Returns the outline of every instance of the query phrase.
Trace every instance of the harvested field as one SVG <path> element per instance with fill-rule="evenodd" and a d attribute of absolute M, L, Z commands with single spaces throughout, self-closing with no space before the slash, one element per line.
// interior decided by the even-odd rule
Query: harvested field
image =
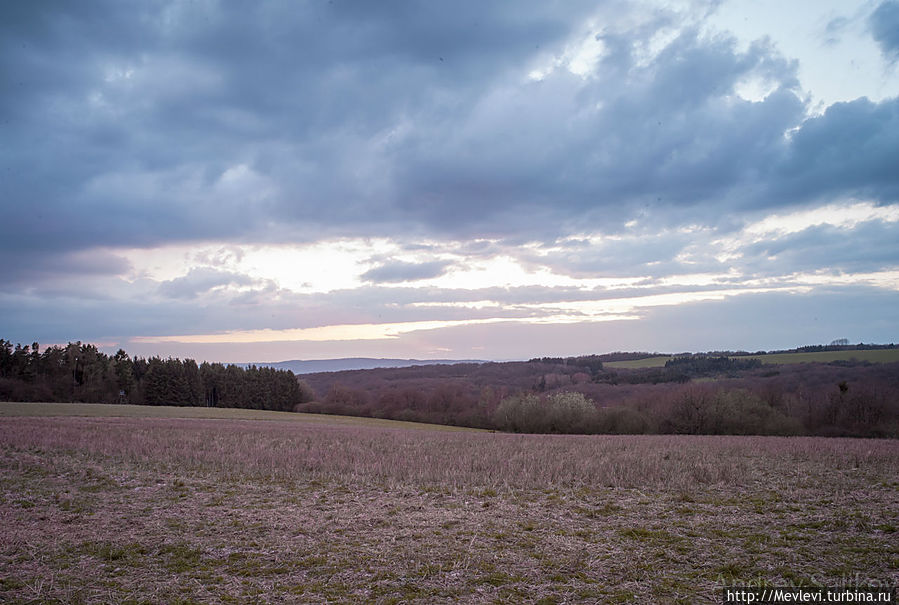
<path fill-rule="evenodd" d="M 595 602 L 718 603 L 722 585 L 749 583 L 842 585 L 899 582 L 899 441 L 806 438 L 634 436 L 532 436 L 279 421 L 151 418 L 0 417 L 0 600 L 7 602 L 508 602 Z"/>
<path fill-rule="evenodd" d="M 183 418 L 245 420 L 261 420 L 333 425 L 435 430 L 450 431 L 471 431 L 475 429 L 444 425 L 399 421 L 365 417 L 298 413 L 237 408 L 200 407 L 83 403 L 43 403 L 21 402 L 0 402 L 0 417 L 7 416 L 17 417 L 21 416 L 40 417 L 55 416 L 149 418 Z"/>

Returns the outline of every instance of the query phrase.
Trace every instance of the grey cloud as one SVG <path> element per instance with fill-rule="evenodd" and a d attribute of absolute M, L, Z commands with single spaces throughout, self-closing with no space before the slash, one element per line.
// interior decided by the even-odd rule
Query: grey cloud
<path fill-rule="evenodd" d="M 437 261 L 418 263 L 394 262 L 385 263 L 367 271 L 361 276 L 363 280 L 378 283 L 393 283 L 422 280 L 438 277 L 444 274 L 453 263 Z"/>
<path fill-rule="evenodd" d="M 746 209 L 776 208 L 855 195 L 893 204 L 899 191 L 899 100 L 859 101 L 832 106 L 821 116 L 805 120 L 807 105 L 797 92 L 797 66 L 763 39 L 743 49 L 728 35 L 702 35 L 696 18 L 660 9 L 648 17 L 632 3 L 379 3 L 335 1 L 331 3 L 274 2 L 256 5 L 165 2 L 138 7 L 118 2 L 5 4 L 0 14 L 0 180 L 0 248 L 6 254 L 26 249 L 16 280 L 42 271 L 42 258 L 97 246 L 154 246 L 174 241 L 292 242 L 347 235 L 504 240 L 469 242 L 459 252 L 486 256 L 513 244 L 587 231 L 618 232 L 634 217 L 654 228 L 692 222 L 730 230 Z M 655 262 L 654 276 L 681 269 L 669 262 L 688 242 L 671 242 L 655 253 L 645 244 L 565 254 L 547 261 L 577 274 L 620 273 Z M 527 70 L 559 53 L 595 10 L 600 10 L 597 31 L 606 51 L 587 80 L 558 68 L 541 81 L 527 81 Z M 383 267 L 369 275 L 374 281 L 437 275 L 440 267 Z M 756 104 L 733 95 L 746 77 L 769 81 L 774 92 Z M 681 32 L 651 61 L 641 55 L 656 34 L 668 26 Z M 875 13 L 888 17 L 897 4 L 885 1 Z M 169 287 L 186 295 L 197 293 L 186 282 Z M 872 20 L 871 29 L 882 45 L 894 29 L 880 33 Z"/>
<path fill-rule="evenodd" d="M 885 0 L 873 11 L 868 20 L 868 26 L 874 38 L 880 46 L 882 54 L 891 62 L 895 62 L 899 57 L 899 3 L 895 0 Z"/>
<path fill-rule="evenodd" d="M 731 207 L 759 203 L 754 191 L 785 153 L 783 133 L 800 121 L 805 108 L 795 93 L 795 65 L 779 57 L 770 46 L 760 42 L 744 52 L 737 51 L 734 40 L 724 37 L 710 41 L 687 29 L 648 65 L 639 65 L 635 45 L 618 36 L 612 50 L 597 67 L 595 80 L 585 84 L 575 75 L 556 71 L 541 82 L 533 82 L 487 95 L 448 138 L 441 130 L 420 133 L 400 176 L 404 210 L 445 229 L 491 229 L 506 234 L 526 230 L 531 233 L 564 232 L 578 228 L 612 230 L 641 211 L 663 221 L 672 208 L 696 207 L 692 217 L 708 221 L 723 203 Z M 774 81 L 780 87 L 760 104 L 733 100 L 731 96 L 741 78 L 753 75 Z"/>
<path fill-rule="evenodd" d="M 4 90 L 3 137 L 12 143 L 0 157 L 7 173 L 1 176 L 7 217 L 4 242 L 16 246 L 24 237 L 40 236 L 45 247 L 82 247 L 101 238 L 107 244 L 153 245 L 164 241 L 248 235 L 261 239 L 274 219 L 317 233 L 335 223 L 344 231 L 358 222 L 360 230 L 385 209 L 391 193 L 389 184 L 376 186 L 377 175 L 390 178 L 390 170 L 373 159 L 383 151 L 371 146 L 371 138 L 392 129 L 405 115 L 469 104 L 483 84 L 521 60 L 533 47 L 561 41 L 592 3 L 584 2 L 521 11 L 516 3 L 434 5 L 429 8 L 404 2 L 369 4 L 343 1 L 305 4 L 275 2 L 252 6 L 165 2 L 140 8 L 110 1 L 75 7 L 67 3 L 5 6 L 0 24 L 0 76 Z M 279 202 L 248 200 L 245 191 L 230 197 L 215 190 L 215 183 L 230 167 L 246 164 L 262 179 L 272 179 Z"/>
<path fill-rule="evenodd" d="M 61 254 L 49 253 L 36 246 L 29 246 L 3 253 L 3 261 L 0 265 L 0 283 L 35 286 L 52 281 L 69 280 L 83 280 L 94 277 L 117 276 L 127 274 L 132 268 L 128 260 L 116 254 L 100 249 L 67 251 Z"/>
<path fill-rule="evenodd" d="M 785 348 L 806 344 L 828 343 L 842 334 L 853 342 L 892 342 L 899 317 L 895 291 L 854 286 L 825 288 L 806 294 L 778 292 L 740 295 L 721 302 L 703 302 L 653 309 L 640 326 L 632 326 L 631 337 L 638 338 L 649 346 L 668 351 L 689 350 L 695 351 L 743 348 L 750 350 Z"/>
<path fill-rule="evenodd" d="M 751 350 L 792 347 L 801 344 L 827 343 L 844 335 L 853 341 L 876 342 L 890 341 L 899 317 L 895 293 L 874 288 L 837 288 L 808 295 L 779 292 L 741 295 L 722 301 L 710 301 L 644 309 L 641 321 L 617 321 L 563 325 L 528 325 L 515 323 L 461 326 L 406 335 L 399 339 L 398 345 L 449 349 L 461 357 L 475 357 L 483 359 L 524 359 L 546 355 L 571 355 L 610 352 L 615 350 L 684 351 L 702 351 L 744 348 Z"/>
<path fill-rule="evenodd" d="M 539 254 L 522 254 L 521 258 L 532 266 L 549 268 L 557 273 L 586 278 L 634 276 L 662 277 L 677 273 L 722 270 L 721 264 L 703 258 L 704 266 L 688 265 L 675 259 L 682 253 L 686 253 L 700 239 L 697 235 L 686 232 L 661 232 L 659 233 L 634 235 L 615 239 L 605 238 L 596 243 L 577 241 L 554 244 L 550 251 Z M 707 235 L 700 238 L 707 240 Z"/>
<path fill-rule="evenodd" d="M 6 129 L 15 151 L 0 156 L 8 169 L 5 182 L 8 246 L 38 234 L 46 246 L 81 247 L 99 239 L 109 244 L 153 245 L 164 241 L 237 237 L 264 239 L 273 221 L 294 226 L 292 230 L 362 232 L 420 225 L 427 230 L 507 234 L 570 227 L 571 217 L 585 215 L 595 227 L 627 216 L 632 205 L 648 203 L 659 210 L 671 202 L 692 203 L 733 188 L 743 175 L 739 166 L 756 164 L 802 106 L 789 98 L 730 110 L 716 103 L 741 75 L 757 71 L 790 87 L 793 69 L 762 45 L 740 54 L 726 38 L 707 43 L 688 30 L 649 67 L 637 67 L 633 49 L 654 33 L 652 27 L 616 34 L 611 55 L 599 66 L 597 84 L 587 85 L 571 74 L 556 73 L 544 82 L 519 85 L 528 62 L 548 48 L 558 52 L 591 3 L 554 7 L 540 3 L 525 11 L 517 4 L 430 6 L 336 2 L 332 5 L 273 3 L 258 6 L 161 4 L 134 15 L 132 8 L 116 3 L 50 10 L 14 8 L 21 15 L 2 49 L 13 119 Z M 246 187 L 223 187 L 223 177 L 237 166 L 246 166 Z M 40 86 L 15 88 L 16 77 L 40 79 Z M 743 157 L 746 149 L 758 149 L 755 162 Z M 598 101 L 609 106 L 600 112 L 589 108 Z M 101 34 L 100 23 L 118 32 Z"/>
<path fill-rule="evenodd" d="M 241 286 L 258 285 L 260 281 L 249 276 L 207 267 L 192 268 L 185 276 L 162 282 L 159 286 L 159 292 L 164 296 L 172 298 L 191 299 L 208 292 L 214 288 L 225 286 Z"/>
<path fill-rule="evenodd" d="M 895 268 L 899 262 L 899 223 L 893 222 L 870 221 L 851 228 L 842 228 L 826 225 L 810 227 L 797 233 L 779 237 L 774 240 L 760 242 L 747 247 L 744 252 L 747 257 L 745 264 L 747 271 L 766 275 L 782 274 L 785 267 L 798 272 L 806 271 L 827 270 L 838 273 L 863 273 Z M 776 257 L 772 262 L 768 257 Z"/>
<path fill-rule="evenodd" d="M 806 120 L 792 136 L 787 154 L 772 176 L 769 190 L 774 200 L 786 198 L 805 201 L 851 195 L 872 199 L 885 203 L 893 203 L 899 200 L 899 126 L 899 99 L 890 99 L 878 103 L 863 98 L 850 102 L 833 104 L 823 115 Z"/>
<path fill-rule="evenodd" d="M 840 16 L 830 20 L 825 27 L 824 32 L 824 40 L 826 45 L 833 45 L 839 42 L 843 32 L 852 22 L 849 18 Z"/>

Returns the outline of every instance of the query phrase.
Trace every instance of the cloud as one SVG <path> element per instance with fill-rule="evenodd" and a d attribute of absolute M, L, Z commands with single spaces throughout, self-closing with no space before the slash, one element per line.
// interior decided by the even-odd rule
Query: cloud
<path fill-rule="evenodd" d="M 0 9 L 0 252 L 0 307 L 5 331 L 63 340 L 76 327 L 99 337 L 157 336 L 228 331 L 310 329 L 331 325 L 536 318 L 551 315 L 550 304 L 588 304 L 617 297 L 797 286 L 799 277 L 891 273 L 899 263 L 895 222 L 873 212 L 849 223 L 807 221 L 793 230 L 750 231 L 769 220 L 862 205 L 888 214 L 899 202 L 899 98 L 855 99 L 818 108 L 800 80 L 804 67 L 770 39 L 744 40 L 710 25 L 715 2 L 648 4 L 618 1 L 454 3 L 275 2 L 253 5 L 165 0 L 138 8 L 111 0 L 82 5 L 60 2 L 10 4 Z M 895 1 L 881 2 L 866 24 L 885 57 L 896 57 Z M 827 35 L 849 37 L 846 18 L 827 21 Z M 462 331 L 525 329 L 486 325 L 453 328 Z"/>
<path fill-rule="evenodd" d="M 672 274 L 725 269 L 721 264 L 708 257 L 702 258 L 702 265 L 697 264 L 695 259 L 688 259 L 692 248 L 711 234 L 688 230 L 664 230 L 657 232 L 626 233 L 619 236 L 564 240 L 520 255 L 531 266 L 548 268 L 554 272 L 581 278 L 602 277 L 661 277 Z"/>
<path fill-rule="evenodd" d="M 835 273 L 870 273 L 899 266 L 899 222 L 869 221 L 849 229 L 828 225 L 811 226 L 801 231 L 769 240 L 760 241 L 745 248 L 747 270 L 770 274 L 787 267 L 796 272 L 812 272 L 824 270 Z"/>
<path fill-rule="evenodd" d="M 348 346 L 360 355 L 378 357 L 446 358 L 448 354 L 457 358 L 498 359 L 526 359 L 537 356 L 586 354 L 619 350 L 642 350 L 668 352 L 717 350 L 740 348 L 751 350 L 793 347 L 802 344 L 826 343 L 845 336 L 851 342 L 888 342 L 899 320 L 894 294 L 875 288 L 831 288 L 827 292 L 802 295 L 794 292 L 749 294 L 734 298 L 650 308 L 643 319 L 554 325 L 513 322 L 489 323 L 470 322 L 429 330 L 394 333 L 391 338 L 353 341 L 287 341 L 272 343 L 216 344 L 212 343 L 167 344 L 133 343 L 126 348 L 144 355 L 162 350 L 199 358 L 224 358 L 236 361 L 330 358 L 344 356 Z"/>
<path fill-rule="evenodd" d="M 0 265 L 0 282 L 11 285 L 38 286 L 53 282 L 61 283 L 70 281 L 75 282 L 89 279 L 124 275 L 132 269 L 131 262 L 116 252 L 101 248 L 69 251 L 61 253 L 54 253 L 43 250 L 38 246 L 28 246 L 3 253 L 3 261 Z"/>
<path fill-rule="evenodd" d="M 560 5 L 503 3 L 445 8 L 397 3 L 372 8 L 358 2 L 300 5 L 274 3 L 240 8 L 214 3 L 160 3 L 138 15 L 117 3 L 98 3 L 85 10 L 14 7 L 3 32 L 2 61 L 6 105 L 3 202 L 0 246 L 9 250 L 30 241 L 47 250 L 83 249 L 100 241 L 109 246 L 156 246 L 171 242 L 240 239 L 244 241 L 308 241 L 323 236 L 417 233 L 461 239 L 485 236 L 550 239 L 580 230 L 614 232 L 634 217 L 669 225 L 685 221 L 718 224 L 726 209 L 796 204 L 794 192 L 823 173 L 830 176 L 811 189 L 811 196 L 832 197 L 866 184 L 872 168 L 862 161 L 840 162 L 882 151 L 891 159 L 897 145 L 889 135 L 895 103 L 832 110 L 823 122 L 803 122 L 807 107 L 798 92 L 797 66 L 764 40 L 742 48 L 727 34 L 708 35 L 698 26 L 705 8 L 647 12 L 635 5 L 579 3 Z M 824 129 L 825 147 L 855 126 L 860 129 L 830 162 L 806 141 Z M 595 60 L 572 68 L 581 40 L 593 41 Z M 770 93 L 757 100 L 739 95 L 747 81 L 761 82 Z M 799 126 L 791 144 L 782 135 Z M 543 71 L 539 80 L 527 77 L 535 68 Z"/>
<path fill-rule="evenodd" d="M 789 198 L 794 200 L 831 199 L 841 196 L 858 196 L 886 203 L 899 201 L 899 173 L 895 168 L 899 163 L 899 98 L 876 103 L 863 98 L 852 102 L 835 104 L 829 107 L 823 115 L 807 119 L 791 138 L 791 142 L 783 162 L 774 172 L 770 189 L 773 199 Z"/>
<path fill-rule="evenodd" d="M 257 286 L 261 285 L 261 280 L 255 279 L 249 276 L 207 267 L 201 267 L 193 269 L 185 276 L 162 282 L 159 286 L 159 292 L 165 297 L 184 299 L 191 299 L 207 294 L 213 289 L 229 287 L 236 287 Z"/>
<path fill-rule="evenodd" d="M 868 20 L 868 26 L 872 35 L 878 44 L 884 57 L 891 62 L 895 62 L 899 57 L 899 3 L 895 0 L 883 0 L 871 14 Z"/>
<path fill-rule="evenodd" d="M 845 30 L 849 27 L 852 22 L 850 18 L 843 16 L 833 18 L 827 22 L 824 31 L 824 39 L 826 45 L 833 46 L 838 44 Z"/>
<path fill-rule="evenodd" d="M 376 283 L 396 283 L 429 279 L 444 275 L 452 263 L 443 261 L 435 261 L 419 263 L 411 263 L 394 261 L 382 264 L 363 273 L 361 279 Z"/>

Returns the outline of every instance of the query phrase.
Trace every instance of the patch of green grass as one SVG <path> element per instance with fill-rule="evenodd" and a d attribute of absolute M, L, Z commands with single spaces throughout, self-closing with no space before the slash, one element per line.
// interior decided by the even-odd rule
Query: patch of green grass
<path fill-rule="evenodd" d="M 520 582 L 524 580 L 522 577 L 513 575 L 500 571 L 493 571 L 484 575 L 473 577 L 470 582 L 477 585 L 490 585 L 495 587 L 499 587 Z"/>
<path fill-rule="evenodd" d="M 667 531 L 658 529 L 656 530 L 639 527 L 622 529 L 617 532 L 623 537 L 642 542 L 652 543 L 658 545 L 673 545 L 680 542 L 684 539 Z"/>
<path fill-rule="evenodd" d="M 0 591 L 15 591 L 23 589 L 25 587 L 25 583 L 21 581 L 16 578 L 10 577 L 0 577 Z"/>
<path fill-rule="evenodd" d="M 162 545 L 158 550 L 158 554 L 162 560 L 163 566 L 169 571 L 173 573 L 182 573 L 200 569 L 203 558 L 203 552 L 199 549 L 195 548 L 186 542 L 176 542 Z"/>
<path fill-rule="evenodd" d="M 635 360 L 631 360 L 607 362 L 603 363 L 603 367 L 626 369 L 634 369 L 653 368 L 664 367 L 666 362 L 672 358 L 672 356 L 654 356 Z"/>
<path fill-rule="evenodd" d="M 68 550 L 73 554 L 90 556 L 104 563 L 113 565 L 117 567 L 142 565 L 149 554 L 148 548 L 139 543 L 134 542 L 124 543 L 119 543 L 107 541 L 88 541 Z"/>
<path fill-rule="evenodd" d="M 855 360 L 876 363 L 890 363 L 899 361 L 899 349 L 882 349 L 878 350 L 832 351 L 772 354 L 764 355 L 741 356 L 737 359 L 758 359 L 765 364 L 788 364 L 818 362 L 823 363 L 835 361 L 848 361 Z"/>
<path fill-rule="evenodd" d="M 76 496 L 66 493 L 55 493 L 53 497 L 54 502 L 60 510 L 70 513 L 80 515 L 88 515 L 93 513 L 96 504 L 95 497 L 86 497 Z"/>

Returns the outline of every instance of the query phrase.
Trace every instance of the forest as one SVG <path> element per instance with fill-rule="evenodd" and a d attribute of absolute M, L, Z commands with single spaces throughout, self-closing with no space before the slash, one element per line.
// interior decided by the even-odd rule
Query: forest
<path fill-rule="evenodd" d="M 825 363 L 763 364 L 758 359 L 744 359 L 732 353 L 677 355 L 660 368 L 610 369 L 602 362 L 638 359 L 640 354 L 621 353 L 564 358 L 536 358 L 526 362 L 442 365 L 308 374 L 301 376 L 316 395 L 314 400 L 297 406 L 296 411 L 367 416 L 523 432 L 551 433 L 678 434 L 742 434 L 899 437 L 899 363 L 876 363 L 848 360 Z"/>
<path fill-rule="evenodd" d="M 24 346 L 0 339 L 0 400 L 15 401 L 122 403 L 156 405 L 231 407 L 286 411 L 292 411 L 295 406 L 309 400 L 310 394 L 303 391 L 293 372 L 253 366 L 247 368 L 217 363 L 197 363 L 193 360 L 130 357 L 123 349 L 111 356 L 98 350 L 96 346 L 79 342 L 47 347 L 41 351 L 38 343 Z"/>
<path fill-rule="evenodd" d="M 38 344 L 21 346 L 0 339 L 0 400 L 21 401 L 125 403 L 155 405 L 230 407 L 372 417 L 527 433 L 698 434 L 741 434 L 899 437 L 899 362 L 877 363 L 856 360 L 787 364 L 766 364 L 741 352 L 675 355 L 661 367 L 611 368 L 604 363 L 639 359 L 649 353 L 617 353 L 571 357 L 543 357 L 520 362 L 467 363 L 313 373 L 297 377 L 291 371 L 174 359 L 130 357 L 123 349 L 110 357 L 91 344 L 72 343 L 40 349 Z"/>

